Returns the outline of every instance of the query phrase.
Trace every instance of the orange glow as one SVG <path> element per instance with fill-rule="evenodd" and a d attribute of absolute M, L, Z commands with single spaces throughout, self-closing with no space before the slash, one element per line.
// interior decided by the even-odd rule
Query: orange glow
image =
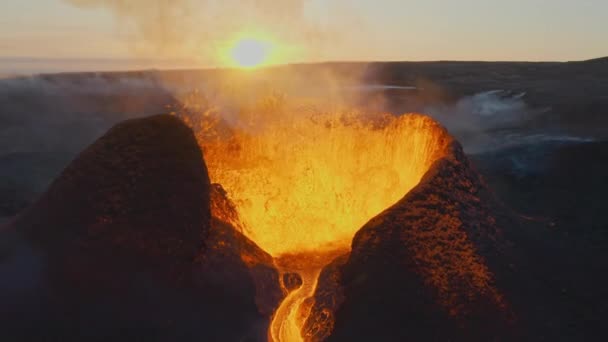
<path fill-rule="evenodd" d="M 230 138 L 213 143 L 205 142 L 204 151 L 212 182 L 221 183 L 237 207 L 247 235 L 263 249 L 276 257 L 284 253 L 294 253 L 348 246 L 354 234 L 364 223 L 401 198 L 418 182 L 434 160 L 437 136 L 431 128 L 435 125 L 431 120 L 419 115 L 388 117 L 380 124 L 332 115 L 325 117 L 303 117 L 296 114 L 288 117 L 283 116 L 275 121 L 250 122 L 246 130 L 236 130 Z M 251 118 L 263 118 L 256 115 Z"/>
<path fill-rule="evenodd" d="M 253 69 L 278 64 L 284 61 L 286 53 L 285 47 L 280 48 L 276 41 L 269 35 L 264 33 L 251 31 L 235 35 L 233 39 L 227 42 L 219 51 L 219 57 L 221 64 L 230 67 L 245 69 Z"/>
<path fill-rule="evenodd" d="M 333 251 L 291 255 L 286 255 L 276 260 L 276 264 L 281 272 L 296 272 L 302 277 L 302 286 L 288 294 L 274 314 L 268 333 L 268 338 L 270 342 L 291 342 L 304 341 L 301 332 L 303 326 L 310 312 L 313 303 L 309 300 L 314 294 L 320 273 L 323 267 L 340 254 L 347 252 L 347 249 L 342 250 L 338 249 Z"/>
<path fill-rule="evenodd" d="M 268 56 L 269 45 L 254 39 L 244 39 L 237 42 L 236 46 L 232 50 L 232 60 L 239 66 L 245 68 L 252 68 L 260 65 L 264 63 Z"/>
<path fill-rule="evenodd" d="M 281 272 L 298 272 L 304 281 L 302 287 L 288 294 L 275 313 L 269 332 L 270 341 L 303 341 L 300 332 L 310 309 L 310 298 L 314 293 L 320 272 L 334 257 L 349 250 L 352 237 L 366 222 L 399 200 L 415 186 L 434 161 L 441 157 L 447 140 L 445 132 L 431 119 L 422 115 L 412 114 L 399 116 L 389 115 L 366 116 L 352 111 L 316 112 L 287 105 L 277 98 L 268 98 L 251 108 L 241 109 L 237 117 L 226 120 L 209 111 L 202 114 L 195 123 L 188 117 L 184 118 L 193 127 L 202 146 L 211 181 L 222 185 L 238 210 L 238 218 L 229 218 L 232 224 L 243 229 L 244 233 L 277 260 L 277 266 Z"/>

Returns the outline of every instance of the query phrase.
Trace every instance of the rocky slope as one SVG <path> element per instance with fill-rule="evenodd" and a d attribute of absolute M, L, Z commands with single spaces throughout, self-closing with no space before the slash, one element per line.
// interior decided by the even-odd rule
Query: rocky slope
<path fill-rule="evenodd" d="M 367 223 L 355 236 L 350 255 L 336 260 L 323 271 L 317 291 L 315 308 L 303 332 L 313 340 L 345 341 L 358 340 L 401 341 L 406 340 L 505 340 L 513 337 L 516 332 L 516 323 L 509 304 L 497 283 L 493 272 L 496 268 L 489 260 L 499 260 L 506 243 L 497 224 L 494 204 L 481 179 L 473 169 L 458 143 L 453 141 L 426 174 L 420 183 L 401 200 Z"/>
<path fill-rule="evenodd" d="M 606 245 L 605 193 L 608 185 L 605 181 L 607 143 L 603 142 L 576 144 L 561 143 L 520 147 L 500 153 L 473 156 L 474 166 L 462 153 L 457 144 L 452 145 L 444 158 L 434 165 L 419 185 L 396 204 L 366 224 L 353 240 L 352 253 L 335 260 L 321 273 L 313 312 L 304 330 L 305 335 L 313 340 L 343 341 L 376 339 L 386 341 L 415 340 L 494 340 L 599 341 L 605 338 L 602 318 L 608 313 L 605 298 L 608 279 L 603 271 L 608 263 L 604 252 Z"/>
<path fill-rule="evenodd" d="M 78 156 L 63 172 L 41 199 L 0 232 L 0 299 L 3 304 L 0 308 L 0 329 L 7 340 L 163 340 L 264 340 L 271 312 L 283 294 L 278 286 L 278 274 L 271 264 L 271 258 L 232 227 L 211 215 L 212 202 L 224 201 L 210 184 L 201 152 L 191 131 L 176 118 L 163 115 L 127 121 L 116 126 Z"/>

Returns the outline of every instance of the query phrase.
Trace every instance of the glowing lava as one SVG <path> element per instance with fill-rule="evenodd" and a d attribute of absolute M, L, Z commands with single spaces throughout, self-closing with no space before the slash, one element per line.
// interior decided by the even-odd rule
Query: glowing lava
<path fill-rule="evenodd" d="M 400 116 L 388 115 L 363 116 L 357 113 L 315 113 L 289 108 L 267 106 L 240 111 L 238 118 L 227 122 L 206 113 L 201 123 L 193 125 L 203 149 L 212 182 L 221 183 L 238 209 L 239 221 L 231 223 L 243 228 L 247 236 L 276 258 L 280 272 L 297 272 L 302 277 L 303 285 L 287 295 L 275 313 L 268 333 L 271 341 L 303 341 L 300 331 L 310 311 L 310 298 L 314 293 L 321 269 L 339 254 L 349 250 L 352 237 L 366 222 L 399 200 L 417 184 L 434 161 L 441 157 L 447 142 L 445 133 L 436 122 L 425 116 L 413 114 Z"/>
<path fill-rule="evenodd" d="M 277 259 L 276 264 L 281 272 L 297 272 L 302 279 L 302 284 L 300 288 L 296 289 L 288 294 L 274 314 L 268 334 L 269 341 L 274 342 L 282 341 L 289 342 L 305 341 L 300 332 L 309 314 L 313 303 L 310 301 L 315 292 L 320 274 L 324 266 L 330 262 L 336 257 L 348 252 L 348 248 L 344 248 L 326 252 L 320 251 L 316 253 L 311 253 L 291 255 L 285 255 Z"/>
<path fill-rule="evenodd" d="M 302 253 L 308 251 L 331 250 L 348 246 L 355 232 L 370 219 L 397 201 L 419 182 L 422 176 L 436 158 L 434 154 L 442 136 L 433 132 L 436 125 L 431 119 L 420 115 L 388 116 L 379 121 L 361 121 L 353 118 L 333 116 L 305 117 L 284 115 L 275 121 L 264 121 L 264 116 L 251 116 L 261 122 L 248 122 L 249 127 L 233 129 L 229 136 L 213 141 L 204 141 L 204 152 L 212 181 L 222 184 L 236 205 L 247 235 L 263 249 L 274 256 L 290 253 Z"/>

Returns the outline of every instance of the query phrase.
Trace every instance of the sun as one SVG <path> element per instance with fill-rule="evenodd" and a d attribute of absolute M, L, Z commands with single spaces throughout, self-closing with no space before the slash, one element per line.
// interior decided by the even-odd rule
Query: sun
<path fill-rule="evenodd" d="M 231 51 L 231 57 L 235 65 L 242 68 L 253 68 L 258 67 L 266 63 L 268 60 L 271 48 L 271 44 L 254 38 L 242 38 L 237 41 Z"/>

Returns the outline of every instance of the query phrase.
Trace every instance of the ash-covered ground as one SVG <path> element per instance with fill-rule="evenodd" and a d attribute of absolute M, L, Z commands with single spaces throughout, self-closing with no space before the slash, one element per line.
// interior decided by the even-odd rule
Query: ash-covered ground
<path fill-rule="evenodd" d="M 415 63 L 341 63 L 273 68 L 271 72 L 284 78 L 331 70 L 333 75 L 345 76 L 338 88 L 341 96 L 373 110 L 383 110 L 395 113 L 424 112 L 439 120 L 462 144 L 469 158 L 499 200 L 525 223 L 519 226 L 507 227 L 505 233 L 527 263 L 526 277 L 508 285 L 508 291 L 519 292 L 521 301 L 536 299 L 539 304 L 527 320 L 542 327 L 535 337 L 596 340 L 606 338 L 601 322 L 608 314 L 608 275 L 608 206 L 605 200 L 608 186 L 608 58 L 582 62 L 560 63 L 507 63 L 449 62 Z M 222 71 L 149 71 L 125 73 L 88 73 L 33 76 L 0 80 L 0 223 L 8 221 L 36 200 L 75 156 L 115 124 L 129 118 L 142 117 L 171 111 L 170 105 L 180 102 L 181 95 L 195 88 L 209 89 L 216 83 L 227 79 Z M 274 80 L 262 82 L 265 88 L 272 89 Z M 359 75 L 355 80 L 345 77 L 354 70 Z M 306 89 L 307 95 L 316 96 L 315 90 Z"/>

